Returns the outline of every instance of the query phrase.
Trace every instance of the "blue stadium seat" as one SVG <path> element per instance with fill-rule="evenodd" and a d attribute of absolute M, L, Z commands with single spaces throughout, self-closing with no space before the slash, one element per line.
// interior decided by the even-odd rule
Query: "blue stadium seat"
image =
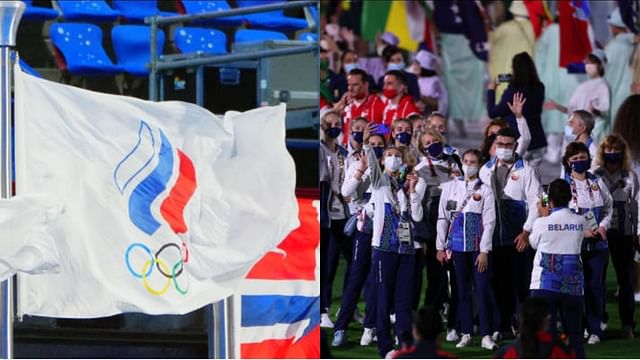
<path fill-rule="evenodd" d="M 26 6 L 25 12 L 23 15 L 22 19 L 26 20 L 35 21 L 45 21 L 54 19 L 58 17 L 60 13 L 56 10 L 51 8 L 37 6 L 33 6 L 32 0 L 22 0 Z"/>
<path fill-rule="evenodd" d="M 303 32 L 298 35 L 298 40 L 310 42 L 316 42 L 318 41 L 318 37 L 317 33 L 311 32 Z"/>
<path fill-rule="evenodd" d="M 272 11 L 245 15 L 245 17 L 252 27 L 271 29 L 282 31 L 293 31 L 308 28 L 308 23 L 305 19 L 289 17 L 286 17 L 283 10 L 276 10 Z M 283 3 L 286 1 L 278 0 L 237 0 L 238 7 L 244 7 L 264 5 L 279 3 Z"/>
<path fill-rule="evenodd" d="M 176 13 L 161 11 L 157 7 L 157 0 L 138 0 L 134 1 L 130 0 L 112 0 L 111 3 L 114 8 L 119 11 L 125 19 L 135 22 L 144 22 L 145 17 L 156 16 L 174 16 L 179 15 Z"/>
<path fill-rule="evenodd" d="M 235 36 L 235 42 L 237 43 L 260 42 L 268 40 L 289 40 L 285 34 L 279 32 L 262 30 L 241 29 L 236 31 Z"/>
<path fill-rule="evenodd" d="M 113 48 L 117 59 L 118 65 L 122 67 L 125 72 L 137 76 L 145 76 L 149 74 L 149 70 L 146 66 L 150 59 L 150 27 L 143 25 L 119 25 L 113 27 L 111 31 Z M 162 30 L 158 29 L 156 40 L 157 46 L 157 54 L 161 55 L 163 51 L 165 36 Z"/>
<path fill-rule="evenodd" d="M 228 3 L 224 0 L 197 1 L 195 0 L 179 0 L 177 3 L 179 12 L 191 15 L 206 12 L 215 12 L 228 10 L 232 9 Z M 244 16 L 232 16 L 230 17 L 225 17 L 193 22 L 195 24 L 204 24 L 218 26 L 226 26 L 233 27 L 242 25 L 245 21 Z"/>
<path fill-rule="evenodd" d="M 19 62 L 19 64 L 23 71 L 26 73 L 39 78 L 42 78 L 41 74 L 40 74 L 36 71 L 22 59 L 20 59 Z"/>
<path fill-rule="evenodd" d="M 102 46 L 102 30 L 98 26 L 85 23 L 55 23 L 50 26 L 50 38 L 56 50 L 55 56 L 58 67 L 62 70 L 67 70 L 73 75 L 91 76 L 98 75 L 112 75 L 121 72 L 120 67 L 112 63 Z"/>
<path fill-rule="evenodd" d="M 174 43 L 176 47 L 181 53 L 200 52 L 211 54 L 226 54 L 226 36 L 224 32 L 215 29 L 195 28 L 179 27 L 174 30 Z"/>
<path fill-rule="evenodd" d="M 309 6 L 308 8 L 314 20 L 316 25 L 315 25 L 317 29 L 320 26 L 318 9 L 317 8 L 316 6 Z"/>
<path fill-rule="evenodd" d="M 64 0 L 58 0 L 56 3 L 60 9 L 65 20 L 70 21 L 108 22 L 116 20 L 121 14 L 120 12 L 112 9 L 105 1 L 93 0 L 76 0 L 72 1 Z"/>

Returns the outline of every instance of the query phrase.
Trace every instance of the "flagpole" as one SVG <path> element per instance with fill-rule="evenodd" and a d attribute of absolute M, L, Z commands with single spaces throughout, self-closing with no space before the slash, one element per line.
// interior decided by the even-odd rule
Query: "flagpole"
<path fill-rule="evenodd" d="M 18 26 L 26 6 L 20 1 L 1 1 L 0 6 L 0 99 L 2 108 L 0 110 L 0 143 L 1 151 L 0 166 L 2 173 L 0 180 L 0 198 L 9 199 L 12 195 L 12 168 L 11 164 L 12 156 L 11 118 L 12 114 L 11 89 L 12 71 L 11 56 L 16 44 L 15 43 Z M 0 321 L 2 327 L 0 349 L 0 357 L 8 359 L 13 358 L 13 346 L 14 294 L 15 277 L 2 282 L 0 289 Z"/>

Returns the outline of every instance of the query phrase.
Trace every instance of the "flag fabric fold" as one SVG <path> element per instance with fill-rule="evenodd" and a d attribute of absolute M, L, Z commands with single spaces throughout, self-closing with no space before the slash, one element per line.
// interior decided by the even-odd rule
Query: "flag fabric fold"
<path fill-rule="evenodd" d="M 57 273 L 19 274 L 18 311 L 25 314 L 72 318 L 102 317 L 125 312 L 142 312 L 150 314 L 184 314 L 230 295 L 255 262 L 275 246 L 298 224 L 295 193 L 295 166 L 285 147 L 284 105 L 257 109 L 242 113 L 228 112 L 222 119 L 195 105 L 181 102 L 156 103 L 127 97 L 93 92 L 32 77 L 15 68 L 17 195 L 41 194 L 51 203 L 62 205 L 64 212 L 43 234 L 52 237 L 58 256 Z"/>
<path fill-rule="evenodd" d="M 581 63 L 592 50 L 591 41 L 588 34 L 589 22 L 589 3 L 585 0 L 572 0 L 568 1 L 561 1 L 557 3 L 559 15 L 560 37 L 560 67 L 566 67 L 570 64 L 575 63 Z"/>

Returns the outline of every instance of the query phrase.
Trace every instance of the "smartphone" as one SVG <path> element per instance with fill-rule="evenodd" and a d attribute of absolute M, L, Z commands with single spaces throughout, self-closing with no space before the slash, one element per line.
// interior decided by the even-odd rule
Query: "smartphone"
<path fill-rule="evenodd" d="M 541 197 L 541 205 L 544 207 L 548 207 L 549 205 L 549 201 L 548 190 L 549 186 L 548 185 L 544 185 L 542 186 L 543 190 Z"/>
<path fill-rule="evenodd" d="M 505 83 L 510 82 L 512 79 L 512 75 L 510 74 L 499 74 L 498 77 L 498 82 Z"/>
<path fill-rule="evenodd" d="M 377 124 L 376 128 L 375 129 L 372 133 L 373 134 L 381 135 L 385 135 L 389 133 L 390 132 L 390 128 L 387 125 L 383 124 Z"/>

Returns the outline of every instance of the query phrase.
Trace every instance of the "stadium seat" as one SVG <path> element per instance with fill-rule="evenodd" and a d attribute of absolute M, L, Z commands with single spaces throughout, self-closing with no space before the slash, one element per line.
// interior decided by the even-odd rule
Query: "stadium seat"
<path fill-rule="evenodd" d="M 26 6 L 25 12 L 22 19 L 26 20 L 35 21 L 45 21 L 54 19 L 58 17 L 59 13 L 57 10 L 50 8 L 38 6 L 33 6 L 32 0 L 22 0 Z"/>
<path fill-rule="evenodd" d="M 22 70 L 26 73 L 33 76 L 40 78 L 42 78 L 42 76 L 23 60 L 21 58 L 19 61 L 19 64 Z"/>
<path fill-rule="evenodd" d="M 98 26 L 85 23 L 55 23 L 50 26 L 50 37 L 55 50 L 55 56 L 56 62 L 61 70 L 66 70 L 73 75 L 89 76 L 108 75 L 112 75 L 121 72 L 121 68 L 113 63 L 107 55 L 102 46 L 102 30 Z"/>
<path fill-rule="evenodd" d="M 115 21 L 121 14 L 120 12 L 112 9 L 105 1 L 87 0 L 77 0 L 73 1 L 63 0 L 56 1 L 57 5 L 61 11 L 64 19 L 68 21 L 108 22 Z"/>
<path fill-rule="evenodd" d="M 298 40 L 310 42 L 316 42 L 318 41 L 318 37 L 317 33 L 309 32 L 303 32 L 298 35 Z"/>
<path fill-rule="evenodd" d="M 174 43 L 176 47 L 181 53 L 200 52 L 210 54 L 226 54 L 226 36 L 224 32 L 215 29 L 193 28 L 179 27 L 174 30 Z"/>
<path fill-rule="evenodd" d="M 239 43 L 260 42 L 270 40 L 288 40 L 287 36 L 281 32 L 261 30 L 243 29 L 236 31 L 235 36 L 235 42 Z"/>
<path fill-rule="evenodd" d="M 283 10 L 275 10 L 266 12 L 250 14 L 244 16 L 252 27 L 271 29 L 282 31 L 293 31 L 308 28 L 308 23 L 305 19 L 289 17 L 286 17 Z M 279 3 L 283 3 L 286 1 L 278 0 L 237 0 L 238 7 L 246 7 L 264 5 Z"/>
<path fill-rule="evenodd" d="M 145 17 L 156 16 L 174 16 L 179 14 L 176 13 L 161 11 L 157 8 L 157 0 L 138 0 L 134 1 L 128 0 L 112 0 L 111 3 L 114 8 L 119 11 L 126 20 L 134 22 L 144 22 Z"/>
<path fill-rule="evenodd" d="M 119 66 L 121 66 L 125 72 L 137 76 L 145 76 L 149 74 L 149 70 L 146 66 L 150 59 L 150 27 L 143 25 L 119 25 L 113 27 L 111 34 L 113 47 L 117 60 Z M 158 29 L 156 40 L 157 40 L 157 54 L 161 55 L 163 51 L 165 35 L 161 29 Z"/>
<path fill-rule="evenodd" d="M 191 15 L 206 12 L 215 12 L 228 10 L 232 9 L 228 3 L 224 0 L 199 1 L 191 0 L 178 0 L 177 5 L 178 11 L 183 14 L 187 14 Z M 244 16 L 231 16 L 229 17 L 225 17 L 193 22 L 195 24 L 204 24 L 218 26 L 226 26 L 233 27 L 242 25 L 245 21 Z"/>

